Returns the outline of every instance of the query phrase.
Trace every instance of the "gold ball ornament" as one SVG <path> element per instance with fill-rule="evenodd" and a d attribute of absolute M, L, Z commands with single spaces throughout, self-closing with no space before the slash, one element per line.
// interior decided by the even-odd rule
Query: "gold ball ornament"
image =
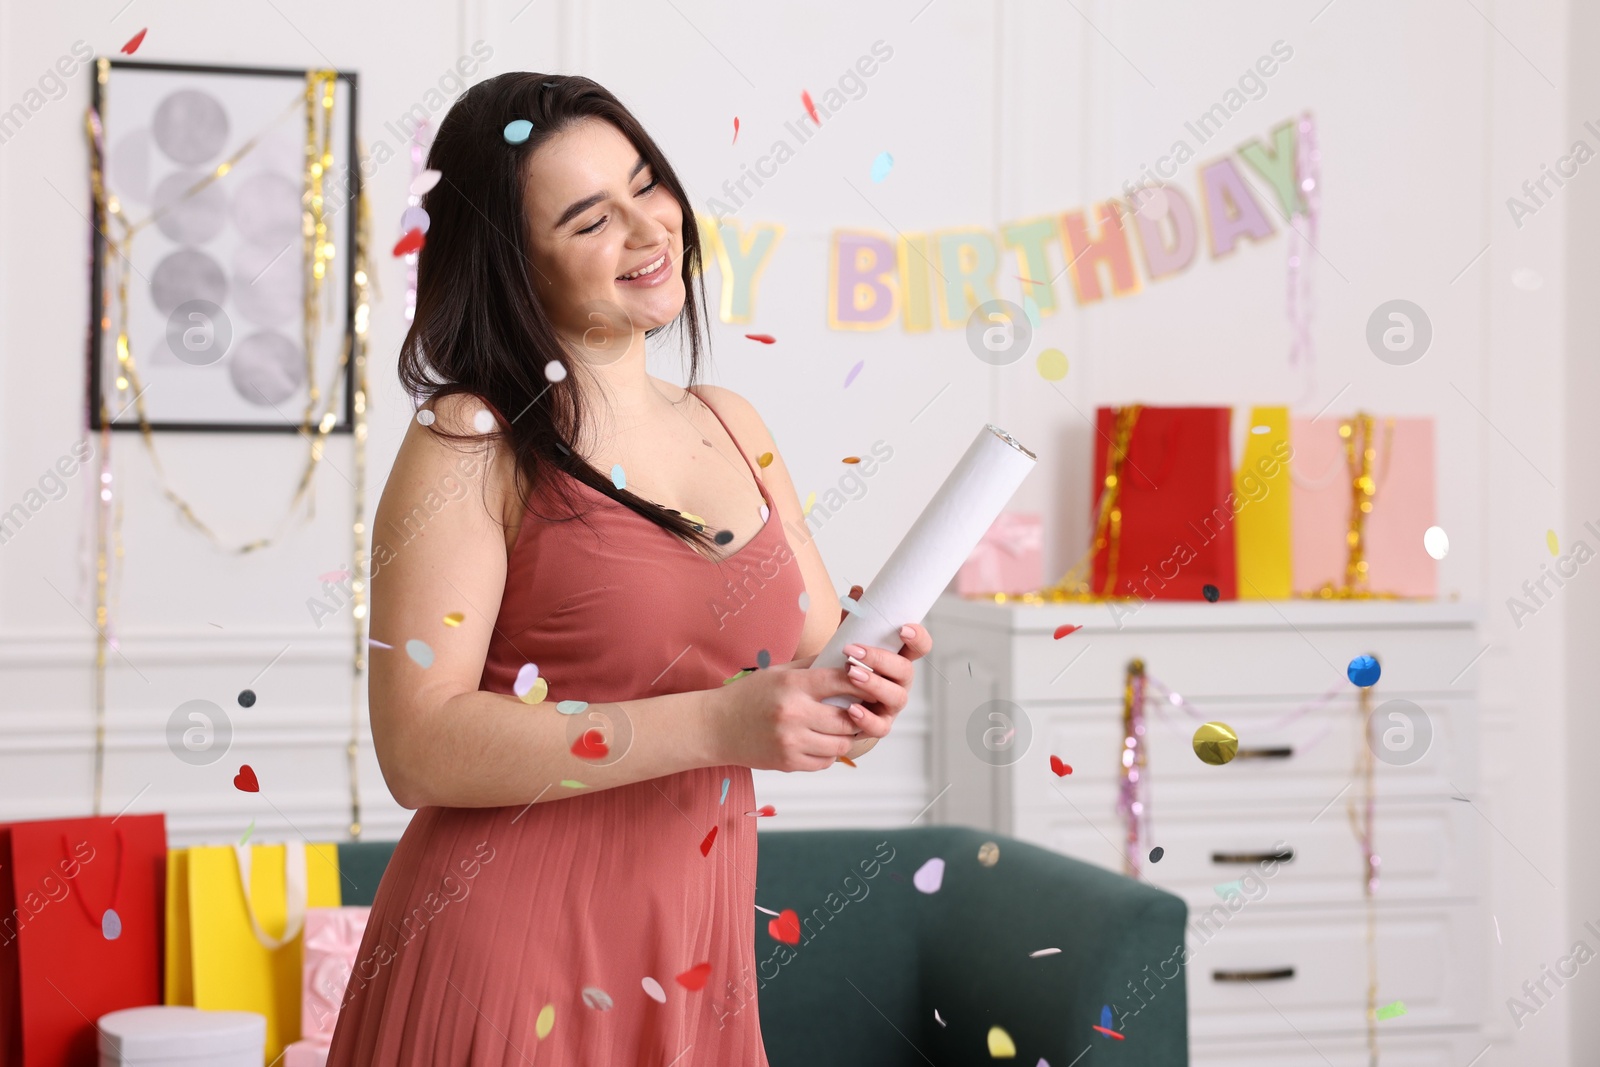
<path fill-rule="evenodd" d="M 1234 730 L 1223 722 L 1208 722 L 1198 728 L 1193 737 L 1193 749 L 1198 758 L 1211 765 L 1221 765 L 1229 763 L 1237 754 L 1238 746 L 1238 737 Z"/>

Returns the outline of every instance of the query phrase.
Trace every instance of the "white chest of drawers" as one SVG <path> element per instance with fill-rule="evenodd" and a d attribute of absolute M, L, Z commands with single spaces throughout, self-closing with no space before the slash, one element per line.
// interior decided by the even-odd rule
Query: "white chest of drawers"
<path fill-rule="evenodd" d="M 1347 808 L 1364 794 L 1357 756 L 1373 739 L 1374 850 L 1382 861 L 1374 902 L 1378 1006 L 1403 1001 L 1406 1014 L 1376 1023 L 1383 1064 L 1462 1064 L 1478 1052 L 1490 920 L 1483 901 L 1484 820 L 1474 808 L 1477 784 L 1476 607 L 1452 602 L 1153 602 L 1145 604 L 996 604 L 945 595 L 925 621 L 936 642 L 927 687 L 932 718 L 931 781 L 935 820 L 991 829 L 1121 872 L 1126 826 L 1117 812 L 1125 671 L 1130 660 L 1141 659 L 1150 680 L 1146 710 L 1148 841 L 1165 851 L 1159 863 L 1142 862 L 1142 878 L 1185 898 L 1190 908 L 1187 979 L 1192 1064 L 1366 1064 L 1367 914 L 1362 889 L 1365 860 Z M 1224 766 L 1205 765 L 1192 752 L 1191 735 L 1203 720 L 1222 720 L 1238 732 L 1240 756 Z M 1380 725 L 1370 730 L 1345 666 L 1362 653 L 1377 656 L 1383 671 L 1370 699 Z M 1253 872 L 1258 873 L 1230 910 L 1216 888 Z M 1422 719 L 1388 719 L 1397 698 L 1422 708 Z M 1187 709 L 1162 698 L 1156 682 L 1183 696 Z M 1064 777 L 1051 773 L 1051 754 L 1074 768 Z M 1262 859 L 1293 853 L 1262 877 Z M 1062 623 L 1083 627 L 1058 641 L 1052 633 Z"/>

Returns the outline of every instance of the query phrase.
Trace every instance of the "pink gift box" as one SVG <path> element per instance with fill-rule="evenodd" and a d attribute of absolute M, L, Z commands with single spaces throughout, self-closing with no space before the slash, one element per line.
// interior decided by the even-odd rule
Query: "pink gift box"
<path fill-rule="evenodd" d="M 1364 533 L 1369 592 L 1430 599 L 1437 595 L 1437 563 L 1424 549 L 1424 533 L 1436 522 L 1434 425 L 1432 419 L 1376 416 L 1373 425 L 1375 490 Z M 1316 420 L 1292 419 L 1291 442 L 1293 589 L 1296 595 L 1314 592 L 1326 582 L 1336 587 L 1344 584 L 1352 488 L 1344 444 L 1338 433 L 1342 419 L 1324 415 Z"/>
<path fill-rule="evenodd" d="M 965 596 L 990 594 L 996 592 L 1015 594 L 1037 590 L 1043 585 L 1043 533 L 1042 516 L 1033 513 L 1003 512 L 990 527 L 958 572 L 956 582 L 958 594 Z"/>
<path fill-rule="evenodd" d="M 300 1044 L 321 1044 L 324 1058 L 359 950 L 370 910 L 367 906 L 309 907 L 305 914 L 303 949 L 302 1022 Z M 315 1055 L 315 1049 L 302 1049 L 301 1055 Z M 306 1064 L 323 1062 L 306 1058 Z M 291 1067 L 295 1061 L 288 1060 L 285 1067 Z"/>
<path fill-rule="evenodd" d="M 282 1061 L 282 1067 L 325 1067 L 330 1048 L 330 1040 L 325 1036 L 317 1038 L 303 1039 L 292 1043 L 285 1048 Z"/>

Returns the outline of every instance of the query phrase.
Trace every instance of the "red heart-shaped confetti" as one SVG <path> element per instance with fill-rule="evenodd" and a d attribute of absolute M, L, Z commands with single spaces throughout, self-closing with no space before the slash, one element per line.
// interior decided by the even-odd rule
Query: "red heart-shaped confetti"
<path fill-rule="evenodd" d="M 1080 629 L 1081 625 L 1063 625 L 1056 628 L 1053 635 L 1054 639 L 1058 640 Z"/>
<path fill-rule="evenodd" d="M 392 255 L 398 257 L 406 255 L 420 250 L 426 241 L 423 232 L 420 228 L 412 228 L 406 232 L 393 248 Z"/>
<path fill-rule="evenodd" d="M 1051 769 L 1058 776 L 1064 776 L 1072 773 L 1072 767 L 1064 762 L 1058 757 L 1052 754 L 1049 758 Z"/>
<path fill-rule="evenodd" d="M 820 119 L 812 99 L 808 91 L 802 90 L 802 100 L 808 114 L 814 123 L 820 126 Z"/>
<path fill-rule="evenodd" d="M 259 785 L 257 776 L 251 767 L 247 764 L 241 766 L 240 770 L 233 779 L 233 783 L 238 790 L 250 792 L 259 792 Z"/>
<path fill-rule="evenodd" d="M 711 971 L 711 962 L 703 962 L 676 976 L 675 980 L 683 987 L 692 991 L 698 991 L 704 987 Z"/>
<path fill-rule="evenodd" d="M 774 805 L 764 805 L 757 809 L 756 815 L 759 817 L 765 816 L 770 817 L 776 814 Z"/>
<path fill-rule="evenodd" d="M 766 344 L 774 344 L 776 339 L 772 335 L 766 334 L 757 334 L 754 333 L 745 335 L 746 338 Z"/>
<path fill-rule="evenodd" d="M 703 857 L 708 855 L 712 847 L 718 832 L 718 827 L 714 825 L 699 845 Z"/>
<path fill-rule="evenodd" d="M 609 749 L 604 740 L 604 736 L 601 730 L 597 728 L 591 728 L 583 733 L 572 745 L 571 751 L 574 756 L 585 759 L 599 759 L 608 755 Z"/>
<path fill-rule="evenodd" d="M 144 39 L 148 28 L 142 29 L 125 43 L 119 51 L 131 55 L 136 51 Z"/>
<path fill-rule="evenodd" d="M 800 937 L 801 929 L 797 913 L 791 909 L 784 909 L 779 916 L 770 920 L 768 924 L 769 934 L 775 939 L 791 945 L 798 943 Z"/>

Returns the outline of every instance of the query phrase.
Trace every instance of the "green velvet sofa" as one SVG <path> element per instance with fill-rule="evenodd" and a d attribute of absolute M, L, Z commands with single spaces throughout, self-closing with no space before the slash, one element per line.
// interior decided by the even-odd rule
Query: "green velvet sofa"
<path fill-rule="evenodd" d="M 941 826 L 875 831 L 763 831 L 758 838 L 757 903 L 774 911 L 793 909 L 801 922 L 800 941 L 791 947 L 768 933 L 769 917 L 755 912 L 757 974 L 707 987 L 723 1012 L 758 1010 L 771 1067 L 991 1064 L 989 1033 L 997 1025 L 1010 1036 L 1016 1064 L 1091 1067 L 1113 1063 L 1150 1067 L 1184 1067 L 1188 1064 L 1185 973 L 1159 973 L 1185 939 L 1186 906 L 1172 894 L 1032 845 L 967 828 Z M 394 842 L 357 842 L 338 845 L 346 904 L 369 904 Z M 913 882 L 918 869 L 935 857 L 946 864 L 938 891 L 924 894 Z M 1107 1005 L 1119 1039 L 1096 1031 Z M 987 841 L 999 845 L 995 863 L 981 863 L 978 852 Z"/>

